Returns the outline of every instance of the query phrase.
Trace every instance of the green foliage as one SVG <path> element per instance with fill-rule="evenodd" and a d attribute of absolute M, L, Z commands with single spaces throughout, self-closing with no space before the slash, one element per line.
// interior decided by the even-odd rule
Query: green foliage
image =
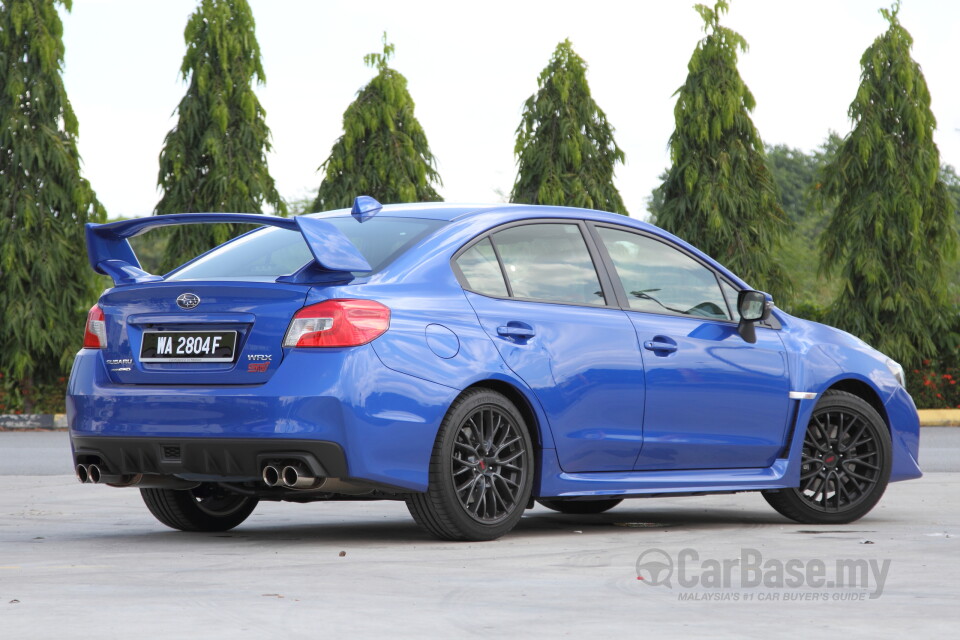
<path fill-rule="evenodd" d="M 64 401 L 67 389 L 67 377 L 63 375 L 56 377 L 49 375 L 33 380 L 31 385 L 25 385 L 22 380 L 18 381 L 12 378 L 7 378 L 0 374 L 0 414 L 55 414 L 64 412 Z"/>
<path fill-rule="evenodd" d="M 942 165 L 941 170 L 941 179 L 946 187 L 949 199 L 953 206 L 955 213 L 954 219 L 957 230 L 960 231 L 960 177 L 952 165 Z M 948 266 L 947 279 L 949 286 L 948 294 L 953 303 L 960 304 L 960 254 L 954 262 Z"/>
<path fill-rule="evenodd" d="M 793 222 L 806 217 L 809 210 L 809 188 L 815 182 L 819 168 L 814 157 L 799 150 L 781 144 L 773 146 L 766 145 L 765 150 L 768 167 L 777 186 L 784 211 Z"/>
<path fill-rule="evenodd" d="M 592 97 L 586 78 L 587 64 L 573 50 L 569 39 L 558 44 L 549 63 L 538 78 L 538 92 L 527 99 L 518 129 L 515 150 L 518 160 L 518 173 L 510 198 L 511 202 L 591 208 L 628 215 L 621 197 L 613 183 L 615 164 L 624 162 L 625 156 L 614 140 L 614 129 Z"/>
<path fill-rule="evenodd" d="M 329 156 L 319 168 L 325 174 L 311 210 L 321 211 L 351 206 L 356 195 L 368 195 L 383 203 L 442 201 L 433 184 L 442 184 L 424 131 L 414 114 L 414 103 L 408 91 L 406 78 L 386 65 L 395 50 L 383 33 L 383 53 L 372 53 L 364 56 L 364 64 L 377 70 L 377 75 L 357 93 L 357 99 L 348 106 L 343 116 L 343 135 L 335 142 Z"/>
<path fill-rule="evenodd" d="M 940 178 L 944 183 L 945 187 L 956 214 L 956 220 L 960 225 L 960 177 L 952 165 L 942 165 L 941 170 Z"/>
<path fill-rule="evenodd" d="M 156 214 L 192 212 L 232 212 L 261 213 L 265 202 L 282 214 L 286 210 L 267 168 L 266 152 L 270 150 L 270 133 L 265 121 L 265 112 L 253 91 L 252 82 L 264 83 L 264 76 L 252 13 L 246 0 L 203 0 L 188 21 L 184 34 L 187 49 L 181 68 L 182 79 L 189 82 L 187 92 L 177 107 L 178 123 L 166 136 L 160 158 L 159 185 L 164 193 L 155 210 Z M 165 266 L 171 268 L 229 239 L 234 231 L 231 225 L 204 225 L 199 227 L 177 227 L 169 232 L 164 257 Z"/>
<path fill-rule="evenodd" d="M 820 193 L 823 168 L 834 159 L 842 141 L 838 134 L 831 131 L 821 146 L 810 154 L 783 144 L 766 147 L 767 163 L 781 195 L 785 210 L 795 225 L 794 232 L 785 239 L 779 258 L 785 270 L 790 273 L 795 284 L 795 294 L 789 304 L 782 306 L 792 314 L 819 322 L 826 322 L 830 305 L 839 295 L 842 283 L 839 274 L 818 269 L 820 254 L 819 240 L 835 207 L 831 199 L 822 198 Z M 943 165 L 940 170 L 941 180 L 945 183 L 952 202 L 960 209 L 960 179 L 951 165 Z M 949 298 L 960 304 L 960 260 L 954 260 L 949 267 Z M 651 192 L 647 207 L 654 221 L 663 208 L 662 190 L 658 187 Z M 956 343 L 960 346 L 960 327 L 956 327 Z M 661 181 L 666 180 L 668 174 L 664 172 L 660 177 Z M 933 368 L 941 367 L 938 357 Z"/>
<path fill-rule="evenodd" d="M 315 196 L 311 195 L 301 194 L 294 197 L 287 197 L 287 212 L 289 216 L 300 215 L 315 212 L 314 205 Z"/>
<path fill-rule="evenodd" d="M 823 172 L 822 199 L 837 206 L 821 238 L 823 270 L 840 269 L 842 288 L 827 321 L 862 338 L 911 369 L 938 351 L 938 336 L 946 335 L 949 325 L 946 268 L 956 254 L 957 243 L 953 207 L 941 176 L 939 152 L 932 138 L 936 125 L 930 106 L 930 95 L 919 65 L 911 57 L 912 38 L 897 19 L 898 5 L 880 11 L 889 24 L 888 30 L 874 41 L 861 58 L 861 84 L 848 112 L 855 125 Z"/>
<path fill-rule="evenodd" d="M 791 276 L 794 286 L 794 294 L 789 302 L 783 305 L 788 312 L 801 317 L 821 322 L 825 319 L 828 306 L 839 291 L 839 279 L 818 271 L 819 252 L 818 239 L 827 223 L 829 210 L 815 204 L 821 169 L 835 154 L 841 140 L 837 133 L 831 132 L 818 150 L 808 153 L 784 145 L 768 146 L 766 150 L 767 163 L 778 189 L 785 211 L 794 225 L 793 232 L 783 241 L 782 250 L 777 258 Z"/>
<path fill-rule="evenodd" d="M 54 0 L 5 0 L 0 6 L 0 327 L 0 368 L 6 393 L 12 393 L 29 412 L 33 390 L 64 375 L 81 343 L 86 311 L 96 298 L 94 275 L 87 262 L 84 246 L 84 223 L 102 221 L 105 213 L 88 182 L 80 176 L 80 160 L 77 148 L 78 124 L 60 76 L 64 54 L 62 26 Z M 70 10 L 70 1 L 62 0 L 58 3 Z"/>
<path fill-rule="evenodd" d="M 781 302 L 785 302 L 791 288 L 789 279 L 779 261 L 780 248 L 790 224 L 779 202 L 776 185 L 766 164 L 763 143 L 748 113 L 756 106 L 754 98 L 740 76 L 737 67 L 738 51 L 747 51 L 747 42 L 737 33 L 720 25 L 719 18 L 729 7 L 721 0 L 712 9 L 700 4 L 696 8 L 704 20 L 705 37 L 698 43 L 689 63 L 687 80 L 677 91 L 675 114 L 676 128 L 670 139 L 672 165 L 661 188 L 663 204 L 655 223 L 697 246 L 724 264 L 753 286 L 770 292 Z"/>

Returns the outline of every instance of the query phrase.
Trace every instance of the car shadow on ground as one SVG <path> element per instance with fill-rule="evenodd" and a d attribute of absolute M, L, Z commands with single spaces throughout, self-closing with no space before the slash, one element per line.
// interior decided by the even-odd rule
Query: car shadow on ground
<path fill-rule="evenodd" d="M 640 508 L 629 505 L 622 505 L 606 513 L 595 515 L 571 515 L 558 513 L 539 508 L 527 512 L 515 528 L 504 537 L 509 540 L 521 540 L 577 534 L 588 535 L 622 535 L 627 540 L 645 531 L 712 531 L 772 528 L 786 528 L 794 533 L 855 533 L 874 529 L 885 522 L 885 518 L 875 515 L 844 529 L 844 525 L 799 525 L 759 506 L 755 511 L 736 508 L 671 507 Z M 256 515 L 230 532 L 190 533 L 172 531 L 156 523 L 156 530 L 140 533 L 105 531 L 99 535 L 119 541 L 148 538 L 154 541 L 173 544 L 187 537 L 193 541 L 204 540 L 214 543 L 223 540 L 241 540 L 253 543 L 284 545 L 294 543 L 350 545 L 425 543 L 443 544 L 420 527 L 410 518 L 393 508 L 374 521 L 368 513 L 354 520 L 345 520 L 342 514 L 331 513 L 329 518 L 306 513 L 302 519 L 294 513 L 277 518 L 275 514 Z"/>

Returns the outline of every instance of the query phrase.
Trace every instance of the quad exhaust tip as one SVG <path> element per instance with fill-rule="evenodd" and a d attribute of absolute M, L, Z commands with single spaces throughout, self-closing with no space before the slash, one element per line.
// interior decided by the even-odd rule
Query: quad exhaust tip
<path fill-rule="evenodd" d="M 95 484 L 102 483 L 107 483 L 116 481 L 120 476 L 106 475 L 101 466 L 97 464 L 78 464 L 76 468 L 76 473 L 78 480 L 82 483 L 91 483 Z"/>
<path fill-rule="evenodd" d="M 104 467 L 96 463 L 90 464 L 78 464 L 76 468 L 76 476 L 81 483 L 104 484 L 123 486 L 130 482 L 135 477 L 109 473 Z"/>
<path fill-rule="evenodd" d="M 262 474 L 262 480 L 267 487 L 275 487 L 280 486 L 291 489 L 306 490 L 320 488 L 324 483 L 326 478 L 312 475 L 303 464 L 292 464 L 278 465 L 270 464 L 263 467 Z"/>
<path fill-rule="evenodd" d="M 318 478 L 308 473 L 304 468 L 299 465 L 288 465 L 283 468 L 281 476 L 284 487 L 295 489 L 310 489 L 319 488 L 324 482 L 326 478 Z"/>
<path fill-rule="evenodd" d="M 275 466 L 271 465 L 266 465 L 262 471 L 262 481 L 269 487 L 274 487 L 280 484 L 281 480 L 281 470 Z"/>

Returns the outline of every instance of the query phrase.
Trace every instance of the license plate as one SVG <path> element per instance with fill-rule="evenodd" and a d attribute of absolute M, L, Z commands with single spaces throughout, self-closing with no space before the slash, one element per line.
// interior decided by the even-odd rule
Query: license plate
<path fill-rule="evenodd" d="M 140 361 L 145 363 L 168 362 L 233 362 L 237 336 L 237 331 L 147 331 L 143 335 L 140 357 Z"/>

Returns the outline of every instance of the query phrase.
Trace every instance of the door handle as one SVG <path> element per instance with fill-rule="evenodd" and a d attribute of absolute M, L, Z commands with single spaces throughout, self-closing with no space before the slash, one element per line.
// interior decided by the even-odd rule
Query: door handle
<path fill-rule="evenodd" d="M 672 353 L 677 351 L 678 347 L 676 343 L 668 338 L 658 336 L 652 340 L 644 342 L 644 348 L 651 351 L 665 353 Z"/>
<path fill-rule="evenodd" d="M 521 322 L 512 321 L 504 325 L 497 327 L 497 332 L 500 336 L 518 339 L 528 339 L 535 336 L 535 331 L 531 326 Z"/>

